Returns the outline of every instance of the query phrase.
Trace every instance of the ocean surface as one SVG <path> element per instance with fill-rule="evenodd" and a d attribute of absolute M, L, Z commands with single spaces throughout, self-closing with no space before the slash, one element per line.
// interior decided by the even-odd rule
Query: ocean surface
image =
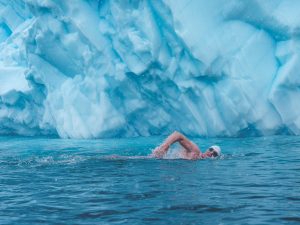
<path fill-rule="evenodd" d="M 0 137 L 0 224 L 193 224 L 300 224 L 300 137 L 281 136 L 246 138 L 192 139 L 203 150 L 213 144 L 221 145 L 223 154 L 220 158 L 194 161 L 176 159 L 176 153 L 180 148 L 175 146 L 166 159 L 154 159 L 146 157 L 165 137 L 94 140 L 69 140 L 36 138 Z"/>

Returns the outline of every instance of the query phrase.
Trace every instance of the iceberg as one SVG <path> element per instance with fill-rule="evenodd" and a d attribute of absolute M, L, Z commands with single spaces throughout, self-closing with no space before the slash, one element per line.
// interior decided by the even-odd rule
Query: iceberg
<path fill-rule="evenodd" d="M 179 130 L 190 136 L 238 136 L 283 134 L 300 135 L 300 113 L 296 110 L 300 102 L 300 0 L 274 0 L 270 1 L 248 0 L 243 1 L 235 0 L 183 0 L 179 1 L 167 0 L 74 0 L 70 1 L 48 0 L 0 0 L 0 135 L 52 135 L 64 138 L 93 138 L 165 135 L 175 130 Z"/>

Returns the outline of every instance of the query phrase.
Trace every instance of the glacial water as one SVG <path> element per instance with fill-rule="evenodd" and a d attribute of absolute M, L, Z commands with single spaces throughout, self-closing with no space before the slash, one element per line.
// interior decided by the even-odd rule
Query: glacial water
<path fill-rule="evenodd" d="M 272 137 L 205 139 L 193 139 L 203 150 L 213 143 L 222 146 L 223 154 L 221 158 L 192 161 L 175 159 L 171 156 L 163 160 L 147 158 L 152 149 L 162 141 L 164 137 L 94 140 L 71 140 L 36 138 L 0 137 L 0 224 L 163 224 L 300 224 L 300 137 L 281 136 Z"/>

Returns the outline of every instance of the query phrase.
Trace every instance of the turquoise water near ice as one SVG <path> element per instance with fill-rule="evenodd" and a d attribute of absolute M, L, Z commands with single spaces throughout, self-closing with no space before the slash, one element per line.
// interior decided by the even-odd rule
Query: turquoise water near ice
<path fill-rule="evenodd" d="M 190 161 L 170 158 L 162 160 L 146 158 L 152 149 L 162 141 L 164 137 L 96 140 L 69 140 L 36 138 L 0 137 L 0 224 L 172 224 L 300 224 L 300 137 L 282 136 L 273 137 L 201 139 L 192 139 L 203 149 L 215 143 L 223 148 L 223 156 L 217 159 Z"/>

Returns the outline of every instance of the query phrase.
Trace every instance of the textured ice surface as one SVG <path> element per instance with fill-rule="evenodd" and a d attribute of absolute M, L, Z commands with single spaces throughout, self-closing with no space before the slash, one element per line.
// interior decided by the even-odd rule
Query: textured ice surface
<path fill-rule="evenodd" d="M 265 135 L 279 133 L 300 134 L 300 114 L 298 109 L 300 101 L 300 1 L 296 0 L 209 0 L 148 0 L 84 0 L 61 1 L 57 0 L 0 0 L 0 134 L 43 135 L 58 135 L 64 138 L 91 138 L 166 134 L 176 129 L 192 136 L 220 136 Z"/>

